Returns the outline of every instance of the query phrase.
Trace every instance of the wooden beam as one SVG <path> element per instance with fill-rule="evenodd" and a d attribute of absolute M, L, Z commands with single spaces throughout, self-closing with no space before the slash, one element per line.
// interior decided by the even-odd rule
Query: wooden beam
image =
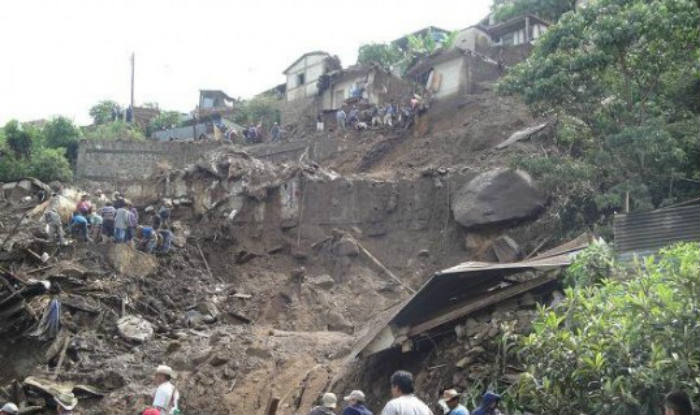
<path fill-rule="evenodd" d="M 266 407 L 265 414 L 268 415 L 276 415 L 276 414 L 280 400 L 280 398 L 278 397 L 272 397 L 268 404 L 267 409 Z"/>
<path fill-rule="evenodd" d="M 493 293 L 488 293 L 453 310 L 411 327 L 408 332 L 409 337 L 417 335 L 451 321 L 465 316 L 473 312 L 486 307 L 531 290 L 552 281 L 556 279 L 556 276 L 542 276 L 532 280 L 503 289 Z"/>

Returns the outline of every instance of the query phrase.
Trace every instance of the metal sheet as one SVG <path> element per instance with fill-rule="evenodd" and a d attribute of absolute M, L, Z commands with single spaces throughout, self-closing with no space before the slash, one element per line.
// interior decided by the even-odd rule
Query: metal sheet
<path fill-rule="evenodd" d="M 659 249 L 676 242 L 687 241 L 700 241 L 700 203 L 687 206 L 683 206 L 660 209 L 649 212 L 617 215 L 614 218 L 614 227 L 615 249 L 618 254 L 633 253 L 644 255 L 655 252 Z"/>

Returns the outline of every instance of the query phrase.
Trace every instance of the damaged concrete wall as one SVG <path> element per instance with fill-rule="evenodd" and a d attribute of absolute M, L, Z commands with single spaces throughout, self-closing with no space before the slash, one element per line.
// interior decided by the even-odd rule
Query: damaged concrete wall
<path fill-rule="evenodd" d="M 197 161 L 201 155 L 221 145 L 220 143 L 212 142 L 193 143 L 171 142 L 164 143 L 151 141 L 91 141 L 83 140 L 79 146 L 76 168 L 77 178 L 101 181 L 144 179 L 161 169 L 180 168 Z"/>

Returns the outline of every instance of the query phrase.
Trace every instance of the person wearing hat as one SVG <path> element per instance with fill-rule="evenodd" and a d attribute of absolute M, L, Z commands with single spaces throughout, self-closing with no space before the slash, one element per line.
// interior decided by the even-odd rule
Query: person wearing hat
<path fill-rule="evenodd" d="M 0 409 L 0 415 L 17 415 L 19 411 L 17 405 L 11 402 L 6 402 Z"/>
<path fill-rule="evenodd" d="M 444 415 L 469 415 L 469 411 L 460 402 L 461 394 L 454 389 L 448 389 L 443 392 L 442 398 L 447 406 L 448 410 Z"/>
<path fill-rule="evenodd" d="M 313 408 L 309 413 L 309 415 L 333 415 L 335 414 L 333 410 L 337 405 L 337 398 L 335 394 L 330 392 L 327 392 L 322 395 L 321 400 L 321 405 Z"/>
<path fill-rule="evenodd" d="M 344 397 L 344 401 L 348 402 L 348 406 L 343 410 L 342 415 L 373 415 L 371 411 L 364 405 L 365 399 L 365 394 L 360 390 L 353 390 L 349 395 Z"/>
<path fill-rule="evenodd" d="M 152 406 L 159 410 L 160 415 L 179 413 L 178 405 L 179 393 L 171 382 L 173 375 L 173 371 L 169 366 L 163 365 L 159 365 L 156 370 L 156 373 L 154 377 L 155 382 L 158 386 L 155 392 Z"/>
<path fill-rule="evenodd" d="M 57 414 L 62 415 L 69 415 L 73 413 L 73 409 L 77 406 L 78 400 L 72 392 L 61 392 L 54 396 L 56 403 Z"/>

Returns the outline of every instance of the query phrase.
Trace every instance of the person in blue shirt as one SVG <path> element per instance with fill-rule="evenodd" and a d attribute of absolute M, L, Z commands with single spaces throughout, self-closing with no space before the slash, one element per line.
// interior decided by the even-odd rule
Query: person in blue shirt
<path fill-rule="evenodd" d="M 73 214 L 69 227 L 71 233 L 77 228 L 84 241 L 93 241 L 88 235 L 88 220 L 80 213 L 76 211 Z"/>
<path fill-rule="evenodd" d="M 157 233 L 152 227 L 146 226 L 138 226 L 137 229 L 136 236 L 137 246 L 139 249 L 149 253 L 153 252 L 157 245 Z"/>
<path fill-rule="evenodd" d="M 349 395 L 344 397 L 344 401 L 348 402 L 348 406 L 342 411 L 342 415 L 373 415 L 371 411 L 364 405 L 365 398 L 365 394 L 360 390 L 353 390 Z"/>

